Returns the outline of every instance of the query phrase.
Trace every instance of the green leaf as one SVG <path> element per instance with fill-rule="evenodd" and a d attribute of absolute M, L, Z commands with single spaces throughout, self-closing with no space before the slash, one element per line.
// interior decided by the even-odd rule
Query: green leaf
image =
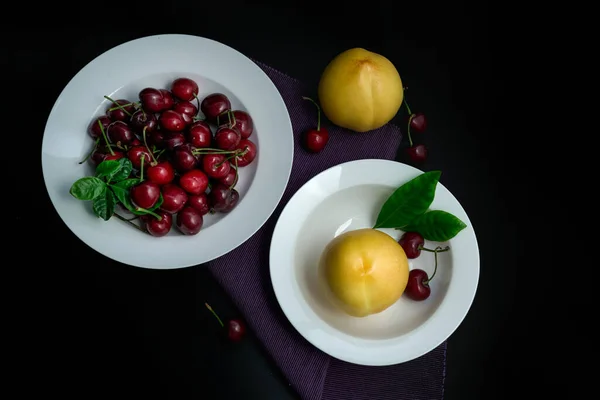
<path fill-rule="evenodd" d="M 97 198 L 93 200 L 93 210 L 96 215 L 106 221 L 110 219 L 114 212 L 116 201 L 114 194 L 111 190 L 105 190 L 105 195 Z"/>
<path fill-rule="evenodd" d="M 135 183 L 128 187 L 125 187 L 120 184 L 128 181 L 123 181 L 116 184 L 111 184 L 110 187 L 116 198 L 121 204 L 131 212 L 140 215 L 136 212 L 136 208 L 133 204 L 130 197 L 130 187 L 134 185 Z M 136 183 L 140 180 L 135 179 Z"/>
<path fill-rule="evenodd" d="M 156 203 L 153 207 L 149 209 L 149 211 L 153 211 L 159 208 L 162 204 L 164 200 L 162 194 L 162 192 L 159 196 L 159 198 Z"/>
<path fill-rule="evenodd" d="M 129 189 L 139 183 L 140 183 L 140 179 L 136 178 L 130 178 L 132 179 L 127 179 L 114 183 L 110 184 L 111 187 L 117 186 L 117 187 L 125 189 Z"/>
<path fill-rule="evenodd" d="M 95 175 L 100 179 L 105 179 L 106 181 L 110 181 L 112 177 L 117 171 L 121 169 L 121 163 L 117 160 L 104 160 L 96 167 L 96 171 Z"/>
<path fill-rule="evenodd" d="M 70 189 L 69 193 L 74 197 L 80 200 L 93 200 L 103 195 L 106 190 L 106 183 L 100 179 L 96 177 L 84 177 L 74 182 Z"/>
<path fill-rule="evenodd" d="M 417 232 L 421 234 L 424 239 L 438 242 L 442 242 L 450 240 L 466 227 L 466 224 L 461 220 L 452 214 L 448 212 L 440 210 L 431 210 L 419 216 L 404 228 L 402 230 L 409 232 Z"/>
<path fill-rule="evenodd" d="M 122 158 L 117 161 L 120 163 L 121 168 L 117 171 L 115 173 L 112 177 L 112 181 L 117 182 L 123 181 L 129 177 L 133 169 L 133 166 L 131 162 L 128 158 Z"/>
<path fill-rule="evenodd" d="M 407 225 L 418 216 L 426 212 L 433 201 L 435 195 L 436 187 L 441 175 L 441 171 L 431 171 L 423 173 L 407 182 L 395 190 L 383 205 L 379 213 L 374 229 L 381 228 L 401 228 Z"/>
<path fill-rule="evenodd" d="M 96 168 L 96 177 L 104 179 L 108 182 L 118 182 L 123 180 L 129 177 L 133 168 L 131 161 L 127 158 L 122 158 L 118 160 L 106 160 L 100 163 Z"/>

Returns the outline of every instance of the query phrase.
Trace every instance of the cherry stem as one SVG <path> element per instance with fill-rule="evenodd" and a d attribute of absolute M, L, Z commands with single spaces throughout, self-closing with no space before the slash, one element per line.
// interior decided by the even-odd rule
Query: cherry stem
<path fill-rule="evenodd" d="M 248 147 L 247 147 L 241 152 L 239 152 L 239 150 L 234 151 L 234 154 L 230 156 L 225 158 L 224 160 L 219 163 L 215 165 L 215 168 L 218 168 L 224 163 L 232 158 L 235 158 L 237 161 L 237 157 L 239 157 L 243 156 L 247 153 L 248 149 Z"/>
<path fill-rule="evenodd" d="M 236 123 L 236 119 L 235 116 L 231 110 L 227 110 L 219 115 L 217 115 L 217 126 L 220 126 L 220 116 L 224 115 L 222 114 L 227 114 L 228 118 L 228 124 L 230 128 L 231 128 L 235 127 Z"/>
<path fill-rule="evenodd" d="M 122 105 L 118 105 L 120 106 L 110 108 L 109 111 L 114 111 L 120 108 L 133 105 L 135 106 L 138 103 L 129 102 L 131 103 L 129 103 Z"/>
<path fill-rule="evenodd" d="M 318 111 L 317 118 L 317 131 L 320 131 L 321 119 L 321 113 L 319 105 L 312 99 L 308 97 L 303 97 L 305 96 L 301 97 L 305 100 L 309 100 L 310 101 L 316 106 Z"/>
<path fill-rule="evenodd" d="M 84 159 L 77 164 L 81 164 L 80 165 L 87 161 L 89 159 L 96 149 L 98 145 L 100 138 L 97 138 L 95 141 L 95 143 L 92 149 Z"/>
<path fill-rule="evenodd" d="M 136 224 L 132 222 L 131 221 L 131 220 L 124 217 L 115 212 L 115 213 L 112 214 L 117 217 L 119 219 L 129 224 L 139 230 L 145 233 L 149 233 L 146 230 Z"/>
<path fill-rule="evenodd" d="M 194 150 L 191 152 L 195 155 L 202 154 L 231 154 L 236 152 L 239 150 L 224 150 L 212 148 L 198 148 Z"/>
<path fill-rule="evenodd" d="M 101 130 L 102 135 L 109 150 L 111 154 L 112 155 L 114 156 L 115 154 L 112 149 L 112 147 L 108 140 L 106 133 L 102 124 L 100 120 L 98 120 L 98 123 Z"/>
<path fill-rule="evenodd" d="M 142 154 L 140 158 L 140 181 L 143 181 L 144 166 L 145 154 Z"/>
<path fill-rule="evenodd" d="M 146 148 L 150 154 L 152 158 L 154 163 L 156 164 L 157 162 L 156 158 L 155 158 L 153 153 L 150 149 L 147 143 L 146 136 L 146 132 L 147 126 L 144 126 L 142 133 L 142 136 L 144 144 Z"/>
<path fill-rule="evenodd" d="M 408 113 L 409 113 L 410 116 L 412 113 L 410 108 L 406 100 L 407 99 L 404 99 L 404 103 Z"/>
<path fill-rule="evenodd" d="M 434 249 L 434 251 L 433 249 L 435 262 L 434 267 L 434 271 L 432 275 L 427 279 L 423 281 L 423 284 L 427 284 L 432 280 L 435 275 L 437 271 L 438 263 L 438 258 L 437 256 L 439 252 L 441 252 L 449 250 L 449 245 L 445 248 L 440 247 L 439 246 Z M 428 249 L 423 248 L 423 250 L 429 251 L 433 251 Z"/>
<path fill-rule="evenodd" d="M 234 160 L 235 173 L 235 177 L 233 182 L 229 188 L 229 190 L 233 189 L 237 183 L 238 181 L 239 174 L 238 165 L 238 157 L 235 157 Z"/>
<path fill-rule="evenodd" d="M 419 250 L 422 250 L 430 252 L 444 252 L 449 250 L 450 248 L 451 247 L 447 246 L 444 248 L 439 247 L 439 246 L 435 249 L 429 249 L 422 246 L 418 246 Z"/>
<path fill-rule="evenodd" d="M 132 115 L 131 113 L 126 110 L 125 109 L 124 107 L 108 96 L 105 95 L 104 98 L 105 98 L 112 102 L 116 105 L 116 107 L 124 111 L 127 115 L 131 117 Z"/>
<path fill-rule="evenodd" d="M 158 159 L 166 150 L 167 149 L 164 149 L 160 150 L 156 156 Z M 156 161 L 157 163 L 159 162 L 157 161 Z"/>
<path fill-rule="evenodd" d="M 414 115 L 411 114 L 408 121 L 407 131 L 407 135 L 409 140 L 410 147 L 414 146 L 413 145 L 413 141 L 412 140 L 410 128 L 411 122 L 414 116 Z"/>
<path fill-rule="evenodd" d="M 145 209 L 137 206 L 136 211 L 151 215 L 160 221 L 162 220 L 162 217 L 159 215 L 150 210 Z"/>
<path fill-rule="evenodd" d="M 221 327 L 224 327 L 224 324 L 220 318 L 208 303 L 205 303 L 206 308 L 215 316 L 219 323 L 220 323 Z"/>

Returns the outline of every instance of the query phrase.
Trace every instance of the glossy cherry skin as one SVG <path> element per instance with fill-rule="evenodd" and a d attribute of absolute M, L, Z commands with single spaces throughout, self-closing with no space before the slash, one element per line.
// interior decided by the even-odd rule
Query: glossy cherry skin
<path fill-rule="evenodd" d="M 153 216 L 149 215 L 145 215 L 141 217 L 149 234 L 156 237 L 161 237 L 167 235 L 170 231 L 172 227 L 173 219 L 171 214 L 163 210 L 155 210 L 154 212 L 162 218 L 160 220 Z"/>
<path fill-rule="evenodd" d="M 179 181 L 179 186 L 189 194 L 194 195 L 198 195 L 205 192 L 208 187 L 209 180 L 206 174 L 202 171 L 198 169 L 193 169 L 186 172 L 180 176 Z"/>
<path fill-rule="evenodd" d="M 174 105 L 173 110 L 181 115 L 187 127 L 194 122 L 193 118 L 197 115 L 198 111 L 197 107 L 192 103 L 188 101 L 182 101 Z"/>
<path fill-rule="evenodd" d="M 235 127 L 240 133 L 242 139 L 246 139 L 252 135 L 254 126 L 252 117 L 247 112 L 240 110 L 236 110 L 232 112 L 235 119 Z"/>
<path fill-rule="evenodd" d="M 401 237 L 398 242 L 402 247 L 408 259 L 414 259 L 420 256 L 421 252 L 421 249 L 424 245 L 424 240 L 423 236 L 416 232 L 405 232 Z"/>
<path fill-rule="evenodd" d="M 240 320 L 236 319 L 232 319 L 227 321 L 227 333 L 228 339 L 234 342 L 238 342 L 244 337 L 246 330 L 244 323 Z"/>
<path fill-rule="evenodd" d="M 137 110 L 132 116 L 129 123 L 133 130 L 138 134 L 142 135 L 145 127 L 146 136 L 157 129 L 158 123 L 156 116 L 154 114 L 141 110 Z"/>
<path fill-rule="evenodd" d="M 203 217 L 200 212 L 193 208 L 189 206 L 185 206 L 182 210 L 177 213 L 176 218 L 176 226 L 183 234 L 188 235 L 194 235 L 198 233 L 201 229 L 203 224 Z"/>
<path fill-rule="evenodd" d="M 238 203 L 239 199 L 239 193 L 236 189 L 232 188 L 230 191 L 229 200 L 226 205 L 219 209 L 220 210 L 215 210 L 223 213 L 228 213 L 235 208 L 235 207 Z"/>
<path fill-rule="evenodd" d="M 141 161 L 142 155 L 144 158 L 144 165 L 147 167 L 152 161 L 151 155 L 146 146 L 142 145 L 138 145 L 130 148 L 127 153 L 127 157 L 131 162 L 134 168 L 140 169 L 141 165 Z"/>
<path fill-rule="evenodd" d="M 212 187 L 208 197 L 211 208 L 215 211 L 220 212 L 224 210 L 227 210 L 232 200 L 232 190 L 228 186 L 218 183 Z"/>
<path fill-rule="evenodd" d="M 111 154 L 110 151 L 106 156 L 104 160 L 118 160 L 125 157 L 125 155 L 123 152 L 114 150 L 113 153 L 115 154 Z"/>
<path fill-rule="evenodd" d="M 159 185 L 164 185 L 169 183 L 173 181 L 175 176 L 175 171 L 172 165 L 169 161 L 162 161 L 154 165 L 147 168 L 145 173 L 147 177 L 147 179 Z"/>
<path fill-rule="evenodd" d="M 207 214 L 210 210 L 209 200 L 207 195 L 205 192 L 195 195 L 189 195 L 188 198 L 187 205 L 192 207 L 198 211 L 203 215 Z"/>
<path fill-rule="evenodd" d="M 230 170 L 226 176 L 217 180 L 221 183 L 226 186 L 230 187 L 235 186 L 233 185 L 237 183 L 236 180 L 237 172 L 234 166 L 230 164 Z"/>
<path fill-rule="evenodd" d="M 98 138 L 102 138 L 102 131 L 98 123 L 99 121 L 105 134 L 108 128 L 108 127 L 113 121 L 107 116 L 100 116 L 92 121 L 88 129 L 88 134 L 94 139 Z"/>
<path fill-rule="evenodd" d="M 181 145 L 173 150 L 171 159 L 176 170 L 181 173 L 187 171 L 194 169 L 198 163 L 198 159 L 194 155 L 190 149 L 184 145 Z"/>
<path fill-rule="evenodd" d="M 162 111 L 168 110 L 172 108 L 175 104 L 175 100 L 171 92 L 165 89 L 159 89 L 159 90 L 163 97 L 163 107 Z"/>
<path fill-rule="evenodd" d="M 326 128 L 322 128 L 319 130 L 313 129 L 307 130 L 303 136 L 303 145 L 306 150 L 313 153 L 317 153 L 323 150 L 327 144 L 329 139 L 329 134 Z"/>
<path fill-rule="evenodd" d="M 197 148 L 201 148 L 210 147 L 212 143 L 213 139 L 213 135 L 210 127 L 208 123 L 204 121 L 196 121 L 190 125 L 187 134 L 187 139 L 193 146 Z"/>
<path fill-rule="evenodd" d="M 186 142 L 185 135 L 181 132 L 167 132 L 163 134 L 162 145 L 168 149 L 173 151 L 177 147 L 182 145 Z"/>
<path fill-rule="evenodd" d="M 427 126 L 427 120 L 424 114 L 422 113 L 414 113 L 410 118 L 410 124 L 411 132 L 417 132 L 422 133 L 426 130 Z"/>
<path fill-rule="evenodd" d="M 186 126 L 185 122 L 182 115 L 180 113 L 173 110 L 166 110 L 161 113 L 159 119 L 159 123 L 162 128 L 168 131 L 173 132 L 178 132 L 183 131 Z"/>
<path fill-rule="evenodd" d="M 418 145 L 406 148 L 406 152 L 410 160 L 415 163 L 419 163 L 424 162 L 427 158 L 428 152 L 426 146 L 422 144 L 418 144 Z"/>
<path fill-rule="evenodd" d="M 146 180 L 134 186 L 130 189 L 130 193 L 131 199 L 134 205 L 141 208 L 147 209 L 151 209 L 157 202 L 160 196 L 160 187 L 155 183 L 151 181 Z"/>
<path fill-rule="evenodd" d="M 163 198 L 163 202 L 159 208 L 162 210 L 172 214 L 179 212 L 186 204 L 188 200 L 188 196 L 186 192 L 179 186 L 173 183 L 169 183 L 161 187 L 161 191 Z"/>
<path fill-rule="evenodd" d="M 135 112 L 135 108 L 133 104 L 129 100 L 123 99 L 119 99 L 114 101 L 116 103 L 110 102 L 106 110 L 106 115 L 114 121 L 122 121 L 126 122 L 129 121 L 131 115 Z M 118 108 L 117 104 L 121 106 L 123 108 Z"/>
<path fill-rule="evenodd" d="M 236 148 L 241 140 L 241 133 L 234 128 L 223 126 L 218 128 L 215 134 L 214 140 L 217 148 L 224 150 L 232 150 Z"/>
<path fill-rule="evenodd" d="M 177 98 L 182 101 L 190 101 L 194 99 L 198 94 L 199 89 L 197 84 L 194 80 L 184 77 L 175 79 L 172 83 L 171 88 L 171 93 Z"/>
<path fill-rule="evenodd" d="M 251 140 L 247 139 L 242 139 L 236 148 L 243 151 L 248 150 L 242 155 L 236 157 L 238 166 L 241 167 L 247 166 L 249 164 L 255 159 L 257 153 L 257 149 L 255 144 Z"/>
<path fill-rule="evenodd" d="M 164 97 L 161 91 L 157 89 L 148 87 L 141 90 L 138 96 L 141 103 L 142 107 L 146 112 L 155 113 L 161 112 L 165 108 L 165 104 Z"/>
<path fill-rule="evenodd" d="M 231 167 L 225 156 L 221 154 L 208 154 L 203 156 L 202 163 L 202 168 L 205 173 L 210 177 L 215 179 L 219 179 L 225 177 L 229 172 Z"/>
<path fill-rule="evenodd" d="M 227 96 L 221 93 L 213 93 L 204 98 L 201 103 L 200 108 L 202 112 L 206 118 L 208 122 L 216 123 L 216 118 L 220 115 L 231 109 L 231 105 L 230 101 Z"/>
<path fill-rule="evenodd" d="M 147 136 L 147 142 L 149 146 L 154 146 L 157 148 L 163 148 L 165 145 L 164 140 L 165 134 L 166 133 L 160 130 L 156 130 L 152 132 L 151 132 L 149 136 Z"/>
<path fill-rule="evenodd" d="M 431 291 L 430 286 L 424 282 L 428 280 L 428 276 L 426 272 L 420 269 L 414 269 L 409 272 L 408 282 L 405 289 L 404 294 L 411 299 L 417 301 L 421 301 L 427 299 L 430 295 Z"/>
<path fill-rule="evenodd" d="M 119 143 L 122 145 L 127 145 L 131 143 L 135 137 L 135 136 L 128 124 L 122 121 L 115 121 L 108 126 L 107 133 L 108 138 L 111 142 L 116 144 Z"/>

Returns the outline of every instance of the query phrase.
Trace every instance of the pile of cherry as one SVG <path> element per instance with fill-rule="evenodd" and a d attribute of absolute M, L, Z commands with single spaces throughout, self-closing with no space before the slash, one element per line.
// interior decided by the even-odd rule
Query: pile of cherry
<path fill-rule="evenodd" d="M 195 236 L 202 228 L 204 215 L 217 212 L 228 213 L 238 204 L 239 193 L 236 189 L 239 168 L 246 166 L 255 159 L 257 150 L 255 143 L 249 139 L 254 129 L 252 118 L 246 111 L 234 110 L 228 97 L 221 93 L 212 93 L 202 99 L 198 97 L 198 84 L 191 79 L 182 77 L 172 81 L 170 89 L 145 88 L 139 92 L 139 101 L 106 98 L 111 101 L 104 115 L 94 119 L 89 126 L 88 132 L 95 141 L 95 146 L 88 159 L 96 165 L 105 160 L 116 160 L 127 157 L 134 167 L 131 177 L 141 178 L 141 182 L 130 190 L 131 201 L 138 207 L 151 210 L 162 196 L 162 203 L 155 211 L 161 219 L 146 214 L 141 218 L 147 233 L 159 237 L 169 233 L 174 223 L 183 234 Z"/>

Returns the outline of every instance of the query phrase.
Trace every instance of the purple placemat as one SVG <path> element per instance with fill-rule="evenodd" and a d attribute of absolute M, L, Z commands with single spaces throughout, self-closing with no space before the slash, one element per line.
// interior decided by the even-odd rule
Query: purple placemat
<path fill-rule="evenodd" d="M 280 203 L 270 218 L 259 231 L 238 248 L 210 263 L 208 267 L 217 280 L 229 294 L 244 316 L 247 322 L 293 387 L 303 400 L 409 400 L 435 400 L 443 398 L 446 351 L 446 342 L 420 358 L 400 365 L 384 367 L 367 367 L 347 363 L 331 357 L 309 344 L 289 323 L 279 307 L 271 285 L 268 260 L 271 237 L 279 215 L 293 194 L 306 182 L 321 171 L 338 164 L 352 160 L 369 158 L 394 159 L 402 136 L 398 127 L 390 124 L 370 133 L 357 134 L 329 125 L 330 140 L 326 148 L 317 155 L 306 153 L 298 144 L 299 136 L 303 131 L 316 126 L 316 108 L 312 103 L 302 99 L 308 92 L 301 82 L 261 63 L 257 62 L 274 83 L 281 94 L 290 114 L 296 143 L 293 165 L 289 183 Z"/>

